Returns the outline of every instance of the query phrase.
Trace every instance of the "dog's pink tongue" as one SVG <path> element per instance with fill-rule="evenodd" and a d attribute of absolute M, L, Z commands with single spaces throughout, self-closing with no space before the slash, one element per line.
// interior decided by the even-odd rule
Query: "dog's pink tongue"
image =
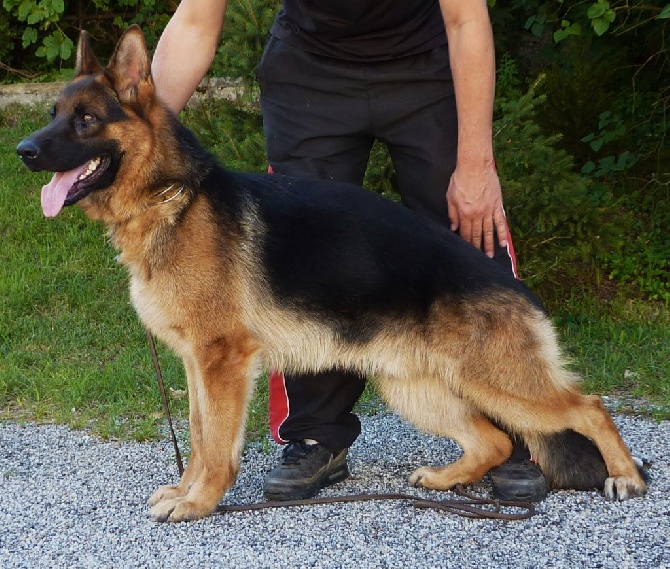
<path fill-rule="evenodd" d="M 43 212 L 46 217 L 54 217 L 59 213 L 62 208 L 68 192 L 77 179 L 86 168 L 86 164 L 69 172 L 56 172 L 50 182 L 42 188 L 41 199 L 41 203 Z"/>

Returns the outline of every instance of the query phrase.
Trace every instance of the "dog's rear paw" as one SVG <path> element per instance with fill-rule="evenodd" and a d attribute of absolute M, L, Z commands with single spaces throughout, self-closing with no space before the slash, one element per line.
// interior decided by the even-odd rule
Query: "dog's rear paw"
<path fill-rule="evenodd" d="M 621 476 L 617 477 L 610 477 L 606 479 L 604 487 L 604 493 L 607 499 L 617 501 L 622 501 L 633 498 L 642 496 L 646 494 L 646 484 L 638 477 L 628 477 Z"/>
<path fill-rule="evenodd" d="M 194 501 L 183 498 L 177 498 L 166 500 L 165 498 L 150 508 L 150 515 L 153 520 L 159 522 L 176 522 L 191 521 L 203 518 L 211 514 L 214 509 L 213 507 L 205 506 Z"/>

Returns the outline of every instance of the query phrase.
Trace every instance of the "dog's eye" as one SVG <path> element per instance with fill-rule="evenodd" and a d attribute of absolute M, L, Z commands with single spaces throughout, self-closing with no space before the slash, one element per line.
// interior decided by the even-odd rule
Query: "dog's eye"
<path fill-rule="evenodd" d="M 56 107 L 55 105 L 49 110 L 49 114 L 52 119 L 55 118 L 55 117 L 57 113 Z"/>
<path fill-rule="evenodd" d="M 73 123 L 75 130 L 78 134 L 84 136 L 96 132 L 96 128 L 98 125 L 98 117 L 95 115 L 82 109 L 78 113 Z"/>
<path fill-rule="evenodd" d="M 88 128 L 93 127 L 97 124 L 97 118 L 93 113 L 82 112 L 77 121 L 77 128 L 81 134 L 82 133 L 85 132 Z"/>

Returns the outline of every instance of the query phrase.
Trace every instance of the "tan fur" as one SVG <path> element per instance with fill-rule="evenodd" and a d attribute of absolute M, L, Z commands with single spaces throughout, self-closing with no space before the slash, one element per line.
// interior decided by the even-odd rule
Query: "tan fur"
<path fill-rule="evenodd" d="M 184 360 L 190 400 L 191 460 L 179 484 L 158 488 L 149 501 L 154 519 L 175 521 L 195 519 L 208 515 L 235 480 L 243 444 L 246 410 L 255 377 L 263 366 L 301 372 L 340 368 L 374 375 L 385 400 L 421 429 L 455 439 L 463 449 L 463 457 L 446 467 L 420 468 L 409 478 L 412 483 L 439 489 L 476 482 L 491 468 L 504 462 L 513 449 L 509 437 L 490 422 L 489 417 L 526 440 L 542 465 L 548 458 L 539 442 L 542 436 L 570 428 L 593 439 L 601 451 L 611 477 L 605 487 L 623 497 L 642 494 L 645 487 L 619 434 L 598 398 L 580 395 L 574 374 L 566 369 L 550 320 L 516 292 L 502 292 L 490 298 L 472 298 L 460 303 L 435 302 L 426 321 L 399 321 L 390 316 L 384 330 L 367 343 L 348 344 L 310 316 L 284 305 L 272 295 L 254 238 L 266 230 L 250 210 L 242 234 L 219 224 L 209 202 L 187 187 L 166 204 L 158 195 L 164 188 L 150 187 L 153 172 L 160 170 L 177 180 L 186 178 L 171 133 L 164 128 L 167 110 L 155 102 L 150 76 L 134 87 L 125 83 L 124 57 L 117 57 L 110 75 L 124 84 L 116 87 L 103 75 L 96 81 L 119 90 L 133 103 L 124 108 L 131 117 L 138 105 L 144 116 L 109 126 L 105 135 L 121 142 L 127 150 L 112 190 L 92 193 L 80 202 L 86 214 L 107 224 L 110 237 L 130 275 L 130 295 L 141 321 Z M 140 32 L 130 30 L 135 42 Z"/>

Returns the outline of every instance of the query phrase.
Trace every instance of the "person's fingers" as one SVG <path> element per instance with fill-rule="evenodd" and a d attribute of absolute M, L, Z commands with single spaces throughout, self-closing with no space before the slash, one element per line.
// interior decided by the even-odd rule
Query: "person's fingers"
<path fill-rule="evenodd" d="M 509 231 L 505 215 L 502 207 L 499 207 L 494 214 L 495 229 L 499 245 L 504 248 L 508 246 Z"/>
<path fill-rule="evenodd" d="M 460 230 L 460 221 L 457 210 L 456 206 L 450 206 L 448 212 L 450 223 L 450 228 L 452 232 L 460 233 L 459 228 Z"/>
<path fill-rule="evenodd" d="M 447 207 L 448 213 L 448 217 L 450 221 L 450 229 L 454 232 L 459 232 L 460 222 L 459 215 L 459 211 L 458 207 L 453 198 L 453 187 L 455 184 L 453 177 L 450 180 L 446 194 Z"/>
<path fill-rule="evenodd" d="M 470 238 L 467 240 L 479 249 L 482 249 L 483 232 L 481 220 L 476 218 L 469 221 L 470 231 Z"/>
<path fill-rule="evenodd" d="M 497 197 L 495 191 L 483 193 L 481 198 L 474 201 L 467 197 L 454 174 L 450 181 L 446 197 L 448 206 L 448 212 L 451 229 L 490 257 L 494 257 L 497 244 L 504 248 L 508 243 L 508 227 L 500 199 L 500 183 L 489 186 L 494 190 L 497 188 Z"/>
<path fill-rule="evenodd" d="M 494 221 L 492 216 L 486 216 L 483 220 L 483 249 L 485 253 L 488 257 L 493 258 L 495 251 L 495 234 Z"/>

